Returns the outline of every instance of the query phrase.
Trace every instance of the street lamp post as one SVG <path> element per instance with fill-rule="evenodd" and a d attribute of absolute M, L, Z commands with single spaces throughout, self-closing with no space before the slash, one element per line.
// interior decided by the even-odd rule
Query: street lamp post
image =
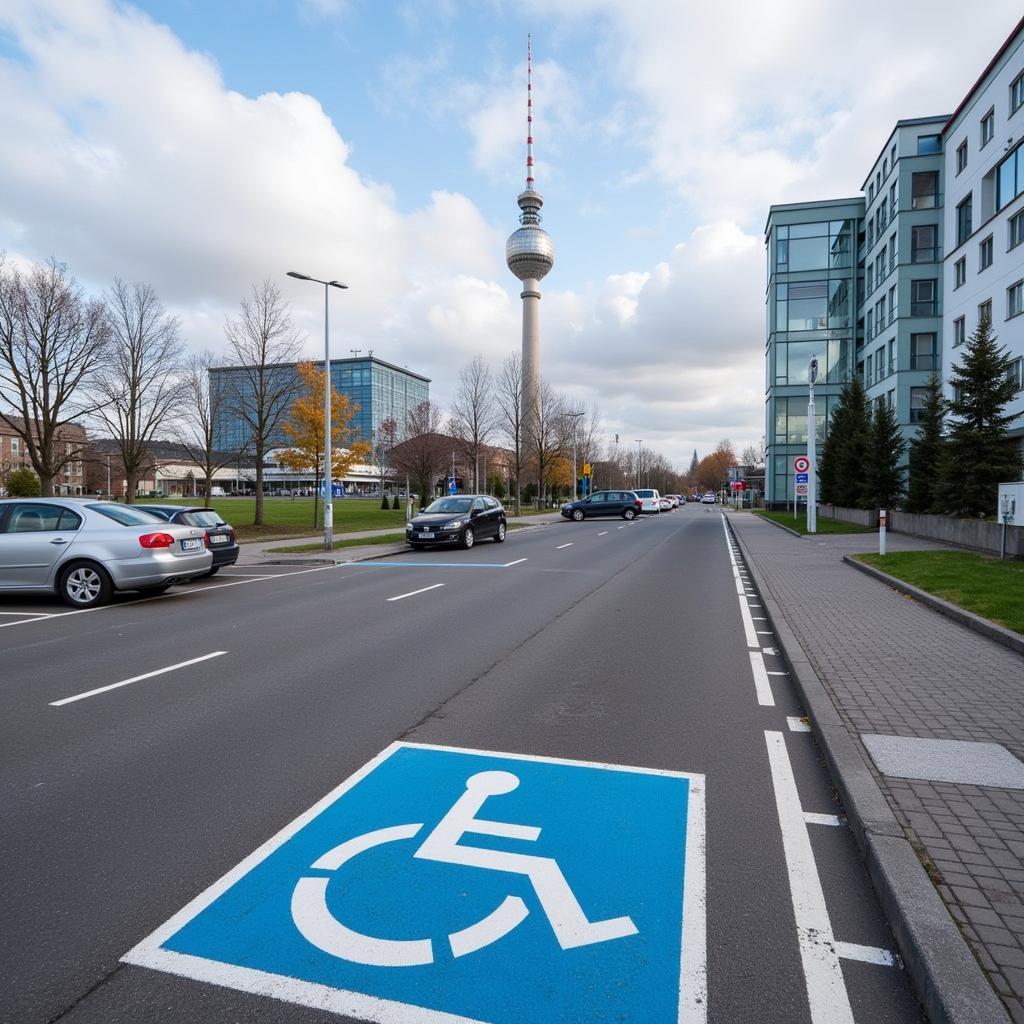
<path fill-rule="evenodd" d="M 636 477 L 636 487 L 638 488 L 642 486 L 641 475 L 641 463 L 642 439 L 635 439 L 638 446 Z"/>
<path fill-rule="evenodd" d="M 329 313 L 328 288 L 347 289 L 347 285 L 335 280 L 325 281 L 298 272 L 290 271 L 286 275 L 301 280 L 310 281 L 324 285 L 324 322 L 325 408 L 324 470 L 323 477 L 324 488 L 323 497 L 324 521 L 324 551 L 333 551 L 332 453 L 331 372 L 329 350 Z"/>
<path fill-rule="evenodd" d="M 807 533 L 812 534 L 816 533 L 816 505 L 817 497 L 816 490 L 817 486 L 816 473 L 816 430 L 814 392 L 814 387 L 819 369 L 817 354 L 813 354 L 808 367 L 809 394 L 808 411 L 807 417 L 808 433 L 807 457 L 809 462 L 808 471 L 807 508 Z"/>

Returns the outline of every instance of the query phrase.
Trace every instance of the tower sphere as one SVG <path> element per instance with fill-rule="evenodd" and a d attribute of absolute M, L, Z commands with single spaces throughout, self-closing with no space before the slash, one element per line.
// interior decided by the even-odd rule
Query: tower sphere
<path fill-rule="evenodd" d="M 506 243 L 506 262 L 512 273 L 521 280 L 534 279 L 540 281 L 551 269 L 554 262 L 554 245 L 549 235 L 540 225 L 540 210 L 543 204 L 543 196 L 529 187 L 516 198 L 521 210 L 520 219 L 522 226 L 511 234 Z"/>

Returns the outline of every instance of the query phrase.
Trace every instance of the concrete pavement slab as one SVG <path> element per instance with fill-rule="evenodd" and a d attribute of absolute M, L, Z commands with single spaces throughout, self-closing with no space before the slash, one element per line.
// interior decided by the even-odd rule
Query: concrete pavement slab
<path fill-rule="evenodd" d="M 862 734 L 861 738 L 879 770 L 886 775 L 904 778 L 1016 789 L 1024 789 L 1024 764 L 1000 744 L 969 741 L 940 740 L 888 735 Z"/>

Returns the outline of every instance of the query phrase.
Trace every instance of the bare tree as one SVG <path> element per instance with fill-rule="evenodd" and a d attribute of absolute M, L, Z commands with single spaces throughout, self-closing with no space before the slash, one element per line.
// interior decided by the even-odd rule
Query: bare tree
<path fill-rule="evenodd" d="M 238 366 L 231 371 L 228 398 L 232 413 L 240 419 L 247 434 L 246 443 L 255 456 L 255 507 L 254 526 L 264 526 L 263 470 L 265 454 L 274 441 L 300 386 L 299 378 L 293 366 L 283 364 L 295 362 L 301 347 L 301 337 L 293 325 L 288 308 L 275 284 L 267 280 L 253 287 L 250 296 L 242 300 L 240 316 L 226 321 L 225 329 L 228 342 Z"/>
<path fill-rule="evenodd" d="M 67 464 L 83 459 L 83 447 L 63 436 L 62 428 L 75 416 L 89 413 L 95 404 L 89 389 L 107 353 L 109 330 L 103 303 L 86 300 L 63 264 L 52 259 L 46 266 L 35 265 L 26 273 L 6 266 L 0 255 L 0 419 L 17 434 L 40 481 L 43 496 L 53 495 L 54 481 Z"/>
<path fill-rule="evenodd" d="M 494 385 L 491 372 L 478 353 L 460 372 L 458 385 L 452 405 L 452 412 L 449 423 L 450 432 L 456 439 L 472 470 L 474 492 L 480 493 L 480 457 L 495 429 L 497 418 L 494 396 Z"/>
<path fill-rule="evenodd" d="M 180 415 L 177 428 L 177 438 L 190 458 L 202 472 L 204 481 L 204 500 L 208 505 L 212 496 L 212 481 L 217 470 L 238 461 L 238 453 L 218 451 L 215 445 L 215 434 L 219 419 L 227 410 L 224 392 L 218 388 L 211 388 L 209 371 L 217 365 L 217 359 L 209 351 L 191 355 L 183 372 L 183 391 Z"/>
<path fill-rule="evenodd" d="M 180 375 L 183 346 L 179 333 L 179 320 L 167 313 L 152 287 L 144 283 L 128 284 L 116 279 L 107 301 L 111 340 L 109 357 L 98 375 L 97 391 L 102 401 L 96 414 L 116 444 L 126 479 L 125 502 L 132 503 L 143 472 L 150 460 L 150 444 L 177 411 L 185 389 Z"/>
<path fill-rule="evenodd" d="M 379 428 L 371 433 L 371 447 L 372 457 L 378 470 L 379 483 L 382 501 L 385 496 L 385 489 L 389 456 L 398 439 L 398 423 L 392 416 L 382 420 Z"/>
<path fill-rule="evenodd" d="M 429 400 L 424 400 L 408 412 L 402 439 L 391 451 L 391 464 L 397 471 L 407 474 L 420 496 L 420 508 L 424 507 L 432 499 L 436 480 L 445 470 L 451 450 L 447 439 L 440 433 L 443 420 L 441 409 Z"/>
<path fill-rule="evenodd" d="M 565 455 L 571 439 L 571 418 L 566 416 L 564 402 L 562 398 L 547 381 L 541 380 L 536 393 L 535 408 L 527 428 L 527 443 L 537 474 L 540 496 L 543 502 L 556 460 Z"/>
<path fill-rule="evenodd" d="M 498 411 L 498 428 L 507 443 L 511 457 L 511 469 L 515 479 L 514 508 L 516 516 L 521 513 L 521 481 L 525 460 L 524 449 L 523 382 L 520 352 L 514 351 L 505 358 L 495 384 L 495 392 Z"/>

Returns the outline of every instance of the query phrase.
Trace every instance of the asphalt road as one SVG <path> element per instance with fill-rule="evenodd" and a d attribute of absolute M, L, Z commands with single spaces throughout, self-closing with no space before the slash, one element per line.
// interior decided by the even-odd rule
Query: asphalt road
<path fill-rule="evenodd" d="M 122 598 L 104 610 L 69 614 L 55 601 L 0 598 L 0 978 L 0 1020 L 9 1024 L 219 1021 L 313 1022 L 347 1019 L 332 1012 L 121 962 L 123 956 L 213 883 L 396 740 L 703 775 L 706 789 L 706 994 L 684 1011 L 683 1020 L 725 1022 L 913 1022 L 922 1019 L 899 962 L 885 963 L 894 945 L 829 783 L 759 608 L 716 510 L 693 506 L 628 526 L 613 519 L 510 532 L 508 542 L 328 568 L 236 569 L 157 599 Z M 383 1010 L 378 1019 L 399 1022 L 441 1019 Z M 57 702 L 139 676 L 149 677 L 67 703 Z"/>

